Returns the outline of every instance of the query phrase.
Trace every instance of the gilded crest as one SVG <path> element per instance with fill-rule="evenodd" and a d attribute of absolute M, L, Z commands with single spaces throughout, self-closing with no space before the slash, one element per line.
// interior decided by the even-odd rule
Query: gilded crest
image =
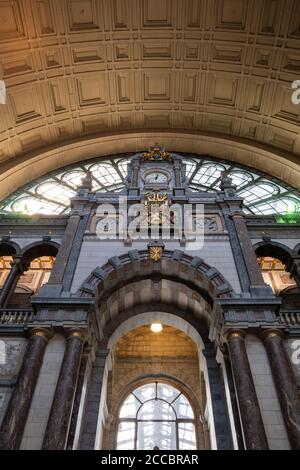
<path fill-rule="evenodd" d="M 150 247 L 149 249 L 150 259 L 154 260 L 155 261 L 159 261 L 162 257 L 163 252 L 163 248 L 161 247 Z"/>
<path fill-rule="evenodd" d="M 170 153 L 165 151 L 164 149 L 158 146 L 157 146 L 150 148 L 149 151 L 144 153 L 143 156 L 143 161 L 172 161 L 172 157 Z"/>

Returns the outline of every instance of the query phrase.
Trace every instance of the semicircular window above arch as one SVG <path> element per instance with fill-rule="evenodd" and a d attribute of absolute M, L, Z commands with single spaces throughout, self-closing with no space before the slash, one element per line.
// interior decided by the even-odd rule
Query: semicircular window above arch
<path fill-rule="evenodd" d="M 19 213 L 31 215 L 39 213 L 52 215 L 67 214 L 70 209 L 70 199 L 76 195 L 76 189 L 80 184 L 82 179 L 89 170 L 92 174 L 93 182 L 93 192 L 118 192 L 124 190 L 127 173 L 127 166 L 133 154 L 102 158 L 103 157 L 62 169 L 29 184 L 12 194 L 0 203 L 0 213 Z M 196 192 L 215 192 L 219 190 L 221 172 L 227 169 L 238 189 L 238 195 L 244 199 L 244 210 L 246 214 L 261 215 L 282 214 L 300 212 L 300 193 L 279 181 L 245 167 L 207 157 L 183 154 L 182 157 L 186 166 L 186 177 L 189 190 Z"/>
<path fill-rule="evenodd" d="M 119 423 L 117 441 L 117 450 L 153 450 L 153 448 L 158 448 L 162 450 L 177 450 L 181 449 L 190 450 L 196 449 L 195 419 L 193 409 L 187 398 L 178 389 L 168 384 L 155 382 L 143 385 L 136 389 L 125 399 L 119 413 Z"/>

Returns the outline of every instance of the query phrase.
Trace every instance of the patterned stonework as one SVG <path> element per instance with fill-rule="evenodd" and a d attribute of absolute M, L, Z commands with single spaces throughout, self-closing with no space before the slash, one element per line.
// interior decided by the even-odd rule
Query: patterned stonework
<path fill-rule="evenodd" d="M 0 380 L 5 378 L 10 379 L 16 376 L 20 366 L 26 347 L 26 340 L 21 338 L 16 339 L 12 338 L 0 338 Z"/>

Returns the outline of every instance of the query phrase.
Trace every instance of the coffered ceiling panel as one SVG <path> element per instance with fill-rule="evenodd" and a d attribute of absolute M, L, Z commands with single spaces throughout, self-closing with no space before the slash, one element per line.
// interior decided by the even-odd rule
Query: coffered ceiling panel
<path fill-rule="evenodd" d="M 49 150 L 106 133 L 155 131 L 183 132 L 220 137 L 250 145 L 255 153 L 257 149 L 264 149 L 296 164 L 300 154 L 300 106 L 291 103 L 291 83 L 300 78 L 300 0 L 0 0 L 0 79 L 4 79 L 7 89 L 7 105 L 0 105 L 0 171 L 4 172 L 21 162 L 30 161 L 34 156 L 46 154 Z M 281 177 L 292 182 L 291 172 L 282 172 Z M 300 179 L 294 177 L 293 184 L 300 187 Z"/>

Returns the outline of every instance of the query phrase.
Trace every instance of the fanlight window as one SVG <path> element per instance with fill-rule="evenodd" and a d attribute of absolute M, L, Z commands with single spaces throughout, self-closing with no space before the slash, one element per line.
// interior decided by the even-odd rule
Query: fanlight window
<path fill-rule="evenodd" d="M 121 408 L 119 415 L 119 424 L 117 440 L 117 450 L 152 450 L 155 446 L 162 450 L 196 450 L 196 444 L 194 411 L 186 397 L 178 390 L 170 385 L 162 383 L 150 383 L 142 386 L 133 391 L 126 399 Z"/>
<path fill-rule="evenodd" d="M 92 172 L 93 192 L 116 192 L 124 190 L 128 164 L 132 155 L 121 155 L 108 158 L 100 158 L 72 166 L 56 172 L 29 184 L 13 194 L 0 204 L 0 213 L 20 213 L 32 215 L 37 213 L 58 215 L 68 213 L 70 209 L 70 199 L 76 195 L 76 188 L 80 185 L 81 181 L 88 171 Z M 219 191 L 221 172 L 227 170 L 237 188 L 237 194 L 244 199 L 244 211 L 248 214 L 266 215 L 271 214 L 284 214 L 288 212 L 300 212 L 300 193 L 274 179 L 270 181 L 267 177 L 235 164 L 200 156 L 184 155 L 183 159 L 186 166 L 186 181 L 189 189 L 193 191 L 215 192 Z"/>

